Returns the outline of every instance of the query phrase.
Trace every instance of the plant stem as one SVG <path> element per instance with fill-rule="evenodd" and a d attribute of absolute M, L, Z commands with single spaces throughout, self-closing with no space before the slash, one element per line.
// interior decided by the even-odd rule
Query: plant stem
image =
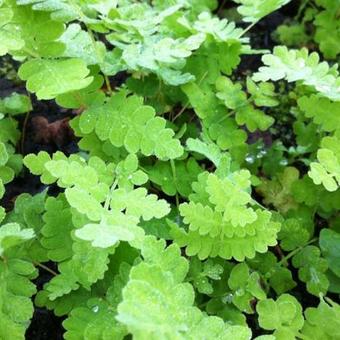
<path fill-rule="evenodd" d="M 173 176 L 176 188 L 176 205 L 178 209 L 179 206 L 179 199 L 177 191 L 177 177 L 175 163 L 173 159 L 171 159 L 170 162 Z"/>
<path fill-rule="evenodd" d="M 39 267 L 45 270 L 54 276 L 55 276 L 59 275 L 54 271 L 48 267 L 43 264 L 38 262 L 34 262 L 34 265 Z"/>
<path fill-rule="evenodd" d="M 26 112 L 25 118 L 23 123 L 21 139 L 20 144 L 21 153 L 24 154 L 25 154 L 24 150 L 24 146 L 26 134 L 26 130 L 28 122 L 29 117 L 31 110 L 30 110 Z M 28 92 L 28 96 L 30 99 L 30 96 Z"/>
<path fill-rule="evenodd" d="M 173 123 L 178 117 L 182 115 L 182 113 L 186 110 L 190 103 L 189 99 L 184 106 L 182 108 L 175 116 L 172 120 Z M 208 72 L 209 71 L 206 71 L 201 78 L 197 84 L 200 85 L 206 76 L 207 76 Z"/>
<path fill-rule="evenodd" d="M 226 0 L 223 0 L 217 11 L 217 15 L 221 15 L 221 13 L 226 3 Z"/>
<path fill-rule="evenodd" d="M 109 194 L 108 194 L 104 204 L 104 209 L 107 210 L 108 210 L 110 205 L 112 192 L 114 191 L 118 183 L 118 179 L 116 179 L 112 185 L 110 189 L 110 190 Z"/>
<path fill-rule="evenodd" d="M 111 86 L 109 78 L 107 75 L 104 75 L 104 77 L 108 93 L 111 95 L 112 95 L 112 91 L 113 93 Z"/>
<path fill-rule="evenodd" d="M 286 263 L 288 259 L 289 259 L 298 253 L 304 248 L 312 243 L 313 243 L 318 240 L 318 238 L 314 238 L 311 240 L 303 246 L 299 247 L 292 251 L 280 260 L 277 264 L 279 266 L 280 266 Z"/>
<path fill-rule="evenodd" d="M 40 58 L 39 54 L 36 53 L 30 49 L 26 47 L 25 46 L 22 50 L 28 54 L 32 57 L 36 58 Z"/>
<path fill-rule="evenodd" d="M 252 23 L 247 27 L 243 30 L 243 32 L 237 37 L 240 38 L 245 34 L 259 22 L 257 21 Z"/>

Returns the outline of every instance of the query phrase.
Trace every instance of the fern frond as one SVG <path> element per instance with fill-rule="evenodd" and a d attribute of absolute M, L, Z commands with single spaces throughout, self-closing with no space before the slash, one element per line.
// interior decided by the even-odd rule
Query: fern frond
<path fill-rule="evenodd" d="M 281 79 L 285 79 L 289 82 L 294 82 L 299 81 L 305 85 L 310 86 L 313 88 L 323 96 L 335 101 L 340 101 L 340 79 L 338 75 L 337 66 L 330 68 L 327 62 L 320 62 L 319 55 L 315 52 L 309 54 L 308 50 L 304 48 L 300 50 L 290 50 L 284 46 L 278 46 L 273 49 L 273 54 L 264 55 L 262 58 L 263 63 L 267 66 L 260 67 L 259 71 L 253 75 L 253 79 L 256 81 L 264 81 L 271 80 L 276 81 Z"/>

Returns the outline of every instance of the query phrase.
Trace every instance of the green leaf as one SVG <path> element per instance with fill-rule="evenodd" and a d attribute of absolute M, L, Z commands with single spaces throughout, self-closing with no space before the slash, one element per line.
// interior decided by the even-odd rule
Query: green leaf
<path fill-rule="evenodd" d="M 38 60 L 38 59 L 25 62 L 19 69 L 19 77 L 27 82 L 26 86 L 28 90 L 36 94 L 39 99 L 52 99 L 61 94 L 87 87 L 92 82 L 93 77 L 88 75 L 90 71 L 87 68 L 85 63 L 80 59 L 72 58 L 64 60 Z"/>
<path fill-rule="evenodd" d="M 299 279 L 307 284 L 307 291 L 315 296 L 319 296 L 320 293 L 326 293 L 329 285 L 329 282 L 325 273 L 328 268 L 327 260 L 320 257 L 320 251 L 318 247 L 312 246 L 307 246 L 294 256 L 292 262 L 294 267 L 299 268 Z"/>
<path fill-rule="evenodd" d="M 15 223 L 8 223 L 6 224 L 1 226 L 0 229 L 0 255 L 1 257 L 8 248 L 9 248 L 25 242 L 28 240 L 32 239 L 35 235 L 33 229 L 21 229 L 19 224 Z"/>
<path fill-rule="evenodd" d="M 147 168 L 149 177 L 152 182 L 160 186 L 164 193 L 170 196 L 174 196 L 177 192 L 183 196 L 187 198 L 192 191 L 191 187 L 191 183 L 196 179 L 198 175 L 202 170 L 194 158 L 190 158 L 185 161 L 174 161 L 176 174 L 175 179 L 171 164 L 168 162 L 157 161 L 155 164 Z"/>
<path fill-rule="evenodd" d="M 186 252 L 188 256 L 198 255 L 199 259 L 204 259 L 210 256 L 219 256 L 226 259 L 234 258 L 239 261 L 243 261 L 245 257 L 253 258 L 256 252 L 265 252 L 268 246 L 277 244 L 276 237 L 280 227 L 279 223 L 271 221 L 271 215 L 268 211 L 254 210 L 246 205 L 252 200 L 248 192 L 250 183 L 248 171 L 243 170 L 234 173 L 228 178 L 221 180 L 216 175 L 204 173 L 199 176 L 199 182 L 193 184 L 193 189 L 197 192 L 189 196 L 191 202 L 181 204 L 179 209 L 185 224 L 190 225 L 187 232 L 173 223 L 171 233 L 179 246 L 186 246 Z"/>
<path fill-rule="evenodd" d="M 248 91 L 251 96 L 251 98 L 256 106 L 261 107 L 261 106 L 272 107 L 279 105 L 279 101 L 275 98 L 277 95 L 275 92 L 275 88 L 274 84 L 270 83 L 262 82 L 264 83 L 256 83 L 249 77 L 247 77 L 247 83 L 246 81 L 247 89 Z"/>
<path fill-rule="evenodd" d="M 262 57 L 262 61 L 266 66 L 260 67 L 259 71 L 253 75 L 253 80 L 258 81 L 266 81 L 270 80 L 277 81 L 281 79 L 285 79 L 289 82 L 301 81 L 305 85 L 310 86 L 313 88 L 323 96 L 335 101 L 340 101 L 340 82 L 336 68 L 330 68 L 327 62 L 319 62 L 319 55 L 315 52 L 309 54 L 308 50 L 304 48 L 300 50 L 290 50 L 284 46 L 276 46 L 273 51 L 273 54 L 267 54 Z"/>
<path fill-rule="evenodd" d="M 281 241 L 280 244 L 282 249 L 286 251 L 291 251 L 297 248 L 304 246 L 308 242 L 310 235 L 309 231 L 305 227 L 298 219 L 294 218 L 290 218 L 283 221 L 281 229 L 278 237 Z"/>
<path fill-rule="evenodd" d="M 285 5 L 292 0 L 235 0 L 233 1 L 241 5 L 237 9 L 239 13 L 243 16 L 243 21 L 248 22 L 254 23 L 258 21 L 267 15 L 271 13 Z"/>
<path fill-rule="evenodd" d="M 107 103 L 99 108 L 90 109 L 84 112 L 80 119 L 80 128 L 83 133 L 90 133 L 94 128 L 96 133 L 101 140 L 108 140 L 116 147 L 124 146 L 129 153 L 136 153 L 140 150 L 145 156 L 155 155 L 160 159 L 165 160 L 180 157 L 183 153 L 183 149 L 178 139 L 173 138 L 175 133 L 172 129 L 166 127 L 166 120 L 160 117 L 155 117 L 156 113 L 154 109 L 150 106 L 143 105 L 143 101 L 141 97 L 135 96 L 130 96 L 126 98 L 127 94 L 125 91 L 121 91 L 109 99 Z M 89 120 L 93 123 L 88 124 Z"/>
<path fill-rule="evenodd" d="M 10 335 L 11 339 L 24 339 L 26 330 L 33 315 L 34 307 L 31 298 L 36 292 L 36 288 L 34 284 L 29 281 L 37 276 L 37 272 L 32 263 L 16 258 L 10 258 L 6 262 L 0 259 L 0 316 L 1 320 L 0 327 L 0 338 L 6 339 Z M 2 228 L 1 226 L 0 233 Z"/>
<path fill-rule="evenodd" d="M 161 218 L 167 215 L 170 211 L 170 207 L 168 203 L 164 200 L 158 200 L 156 195 L 152 194 L 147 195 L 147 190 L 144 188 L 138 188 L 131 191 L 127 191 L 123 189 L 118 189 L 113 191 L 111 195 L 111 203 L 110 205 L 113 210 L 125 211 L 126 215 L 130 215 L 138 218 L 142 217 L 146 221 L 147 221 L 153 218 Z"/>
<path fill-rule="evenodd" d="M 298 105 L 301 110 L 305 113 L 306 117 L 312 118 L 314 123 L 320 125 L 323 130 L 329 132 L 340 130 L 340 102 L 333 102 L 326 98 L 323 98 L 316 95 L 308 96 L 304 96 L 298 99 Z"/>
<path fill-rule="evenodd" d="M 63 32 L 64 28 L 63 24 L 53 21 L 47 13 L 32 11 L 30 7 L 25 7 L 17 6 L 16 2 L 7 1 L 0 11 L 0 36 L 3 43 L 0 52 L 1 55 L 8 53 L 18 56 L 40 57 L 47 57 L 47 58 L 60 56 L 64 50 L 64 46 L 61 42 L 57 40 Z"/>
<path fill-rule="evenodd" d="M 219 166 L 221 159 L 223 155 L 220 149 L 217 145 L 213 143 L 209 143 L 209 144 L 198 139 L 188 138 L 186 142 L 189 151 L 196 152 L 203 155 L 211 161 L 217 167 Z"/>
<path fill-rule="evenodd" d="M 116 245 L 118 241 L 127 241 L 131 242 L 142 237 L 144 233 L 141 228 L 137 227 L 138 219 L 134 217 L 125 215 L 117 212 L 110 215 L 105 216 L 98 224 L 90 223 L 75 231 L 75 235 L 79 238 L 87 241 L 91 241 L 92 247 L 107 248 Z"/>
<path fill-rule="evenodd" d="M 218 42 L 226 42 L 235 40 L 239 40 L 239 38 L 242 32 L 241 28 L 235 28 L 235 22 L 230 22 L 226 19 L 221 19 L 214 17 L 208 12 L 204 12 L 199 14 L 193 26 L 196 32 L 203 33 L 212 37 Z"/>
<path fill-rule="evenodd" d="M 74 187 L 72 188 L 67 188 L 65 191 L 65 195 L 68 202 L 73 207 L 81 213 L 86 215 L 90 220 L 94 221 L 98 221 L 100 220 L 104 210 L 103 206 L 98 201 L 95 197 L 83 189 L 78 188 Z"/>
<path fill-rule="evenodd" d="M 328 261 L 329 268 L 336 276 L 340 277 L 340 250 L 339 252 L 340 246 L 340 234 L 330 229 L 322 229 L 320 233 L 320 237 L 319 242 L 323 257 Z"/>
<path fill-rule="evenodd" d="M 328 299 L 324 302 L 323 298 L 317 308 L 308 308 L 305 312 L 306 321 L 302 331 L 302 334 L 312 340 L 325 339 L 330 340 L 339 338 L 340 336 L 339 328 L 340 324 L 340 306 L 336 303 Z"/>
<path fill-rule="evenodd" d="M 337 15 L 340 7 L 338 2 L 334 1 L 329 2 L 329 3 L 321 1 L 320 5 L 326 9 L 317 13 L 315 17 L 314 24 L 316 28 L 314 39 L 319 45 L 321 51 L 327 59 L 336 59 L 336 58 L 340 52 L 339 44 L 337 43 L 340 37 L 339 28 L 339 21 Z"/>
<path fill-rule="evenodd" d="M 193 306 L 194 300 L 194 292 L 190 284 L 182 282 L 188 269 L 186 260 L 180 256 L 179 248 L 174 244 L 165 250 L 163 241 L 159 246 L 157 256 L 147 256 L 146 260 L 131 269 L 129 282 L 123 290 L 123 300 L 118 306 L 118 312 L 117 319 L 126 326 L 135 339 L 141 339 L 146 336 L 150 339 L 159 339 L 160 336 L 165 338 L 169 337 L 179 339 L 202 339 L 212 335 L 217 338 L 227 338 L 232 335 L 234 330 L 239 339 L 247 339 L 249 332 L 246 327 L 238 326 L 237 330 L 226 324 L 219 318 L 206 316 L 197 308 Z M 154 253 L 152 243 L 156 243 L 155 240 L 142 250 L 142 254 Z M 171 266 L 160 266 L 164 257 Z M 174 267 L 177 262 L 182 265 Z"/>
<path fill-rule="evenodd" d="M 4 143 L 0 142 L 0 166 L 5 166 L 8 161 L 9 157 L 6 147 Z"/>
<path fill-rule="evenodd" d="M 224 221 L 230 221 L 235 228 L 238 225 L 243 227 L 247 224 L 256 221 L 256 215 L 253 209 L 246 206 L 251 202 L 251 195 L 247 192 L 250 186 L 250 172 L 243 170 L 235 174 L 230 178 L 220 179 L 215 175 L 210 174 L 207 181 L 207 189 L 206 189 L 210 196 L 209 201 L 214 204 L 217 212 L 223 212 L 223 217 Z"/>
<path fill-rule="evenodd" d="M 45 212 L 43 216 L 44 225 L 42 229 L 41 228 L 42 237 L 40 241 L 42 245 L 47 251 L 48 257 L 53 261 L 60 262 L 69 259 L 73 255 L 72 248 L 73 241 L 71 237 L 71 232 L 74 228 L 72 221 L 72 215 L 69 207 L 64 197 L 59 196 L 58 198 L 48 197 L 45 204 Z"/>
<path fill-rule="evenodd" d="M 256 189 L 257 192 L 261 194 L 264 198 L 264 202 L 266 205 L 273 204 L 275 208 L 279 210 L 280 212 L 285 213 L 288 211 L 297 207 L 297 205 L 292 196 L 291 192 L 293 189 L 296 182 L 299 178 L 299 172 L 296 168 L 292 167 L 286 167 L 282 173 L 277 173 L 275 178 L 271 180 L 266 179 L 262 179 L 262 183 Z"/>
<path fill-rule="evenodd" d="M 126 332 L 125 327 L 117 322 L 115 319 L 115 314 L 113 313 L 111 304 L 101 299 L 92 299 L 86 303 L 86 306 L 79 307 L 72 310 L 69 316 L 63 323 L 64 328 L 66 329 L 66 333 L 64 335 L 64 339 L 68 340 L 84 338 L 97 339 L 107 339 L 111 338 L 116 340 L 120 340 L 124 339 Z"/>
<path fill-rule="evenodd" d="M 13 51 L 20 50 L 24 46 L 24 42 L 19 35 L 14 31 L 12 34 L 12 27 L 9 27 L 12 19 L 14 15 L 12 8 L 1 7 L 0 10 L 0 40 L 1 38 L 0 56 L 6 55 L 9 51 Z"/>
<path fill-rule="evenodd" d="M 254 311 L 251 303 L 257 299 L 262 300 L 266 298 L 266 294 L 262 288 L 260 282 L 260 275 L 256 272 L 250 272 L 249 268 L 246 263 L 242 263 L 235 266 L 231 271 L 230 276 L 228 280 L 228 284 L 230 288 L 233 292 L 232 297 L 232 301 L 237 308 L 244 312 L 249 313 L 253 313 Z"/>
<path fill-rule="evenodd" d="M 79 58 L 86 62 L 87 65 L 101 64 L 104 60 L 105 55 L 106 51 L 105 46 L 102 42 L 97 41 L 93 41 L 89 33 L 81 29 L 81 26 L 77 24 L 70 24 L 66 30 L 60 38 L 60 41 L 64 43 L 65 47 L 65 51 L 63 53 L 63 57 L 74 58 Z"/>
<path fill-rule="evenodd" d="M 308 174 L 316 185 L 322 184 L 328 191 L 335 191 L 339 188 L 340 184 L 340 140 L 335 136 L 331 137 L 324 137 L 321 143 L 322 148 L 318 150 L 317 155 L 318 162 L 312 162 L 310 166 L 310 170 Z"/>
<path fill-rule="evenodd" d="M 192 282 L 193 286 L 201 293 L 205 294 L 209 294 L 213 293 L 213 287 L 209 280 L 220 280 L 223 272 L 223 268 L 220 264 L 216 263 L 212 260 L 208 260 L 204 262 L 202 262 L 195 257 L 190 260 L 190 268 L 188 274 L 188 280 Z"/>
<path fill-rule="evenodd" d="M 2 179 L 0 179 L 0 198 L 1 198 L 3 197 L 5 193 L 5 189 Z"/>
<path fill-rule="evenodd" d="M 91 18 L 87 18 L 85 14 L 90 9 L 90 5 L 86 10 L 83 6 L 87 7 L 86 5 L 79 2 L 80 1 L 75 1 L 71 3 L 65 0 L 61 0 L 55 3 L 53 0 L 17 0 L 18 5 L 32 5 L 32 10 L 38 11 L 51 12 L 47 14 L 51 16 L 56 21 L 68 22 L 77 19 L 81 19 L 87 22 Z M 95 22 L 93 19 L 90 21 Z"/>
<path fill-rule="evenodd" d="M 276 330 L 273 334 L 276 339 L 296 339 L 304 323 L 304 319 L 302 313 L 302 307 L 295 297 L 288 294 L 283 294 L 275 301 L 272 299 L 263 300 L 258 302 L 256 309 L 259 315 L 259 326 L 266 330 Z"/>
<path fill-rule="evenodd" d="M 28 96 L 16 93 L 12 93 L 10 96 L 3 98 L 5 99 L 0 100 L 0 111 L 3 113 L 7 113 L 11 115 L 15 115 L 19 114 L 26 113 L 32 110 L 32 106 L 30 98 Z"/>
<path fill-rule="evenodd" d="M 274 120 L 273 118 L 266 115 L 259 109 L 255 109 L 247 97 L 246 93 L 242 91 L 242 87 L 241 84 L 237 83 L 234 84 L 229 78 L 225 77 L 219 77 L 216 82 L 216 87 L 217 91 L 216 96 L 223 101 L 226 107 L 236 112 L 236 122 L 240 125 L 246 125 L 248 129 L 252 132 L 258 129 L 263 130 L 267 130 L 269 126 L 273 124 Z M 259 102 L 260 101 L 254 94 L 256 89 L 252 88 L 253 95 L 255 100 Z M 248 81 L 248 87 L 252 87 L 250 81 Z M 270 106 L 273 104 L 269 101 Z"/>

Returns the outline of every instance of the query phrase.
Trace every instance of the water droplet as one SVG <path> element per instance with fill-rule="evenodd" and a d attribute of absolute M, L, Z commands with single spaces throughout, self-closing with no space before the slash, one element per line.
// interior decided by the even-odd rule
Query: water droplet
<path fill-rule="evenodd" d="M 99 306 L 94 306 L 92 309 L 93 312 L 96 313 L 99 311 Z"/>
<path fill-rule="evenodd" d="M 247 157 L 246 155 L 246 161 L 251 164 L 253 164 L 255 161 L 254 157 L 252 155 L 248 155 Z"/>

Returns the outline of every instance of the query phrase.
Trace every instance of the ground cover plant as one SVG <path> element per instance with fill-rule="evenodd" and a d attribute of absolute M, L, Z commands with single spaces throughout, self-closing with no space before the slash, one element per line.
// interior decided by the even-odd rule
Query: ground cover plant
<path fill-rule="evenodd" d="M 215 0 L 163 0 L 143 1 L 121 0 L 0 0 L 0 340 L 29 339 L 154 339 L 311 340 L 340 339 L 340 81 L 337 62 L 340 51 L 340 2 L 336 0 L 239 0 L 219 2 Z"/>

